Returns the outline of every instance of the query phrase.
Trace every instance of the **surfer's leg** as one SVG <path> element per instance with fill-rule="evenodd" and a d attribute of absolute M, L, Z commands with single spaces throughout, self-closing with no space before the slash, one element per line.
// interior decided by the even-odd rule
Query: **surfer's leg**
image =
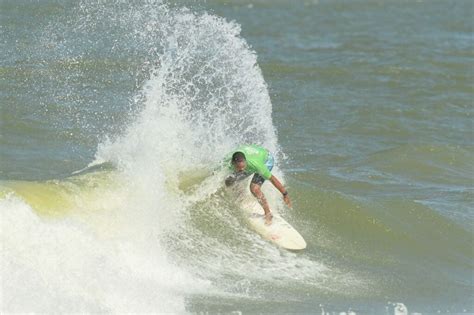
<path fill-rule="evenodd" d="M 250 190 L 257 199 L 259 203 L 262 207 L 264 211 L 265 215 L 265 224 L 270 225 L 273 216 L 268 203 L 262 191 L 261 192 L 261 187 L 265 181 L 263 177 L 257 173 L 255 173 L 251 181 Z M 273 170 L 272 169 L 274 164 L 274 158 L 270 153 L 265 164 L 269 171 Z"/>
<path fill-rule="evenodd" d="M 265 215 L 266 224 L 270 224 L 271 223 L 272 215 L 267 201 L 262 191 L 261 190 L 261 184 L 257 183 L 254 182 L 253 178 L 252 181 L 250 185 L 250 190 L 254 196 L 255 196 L 259 203 L 262 207 L 264 211 Z"/>

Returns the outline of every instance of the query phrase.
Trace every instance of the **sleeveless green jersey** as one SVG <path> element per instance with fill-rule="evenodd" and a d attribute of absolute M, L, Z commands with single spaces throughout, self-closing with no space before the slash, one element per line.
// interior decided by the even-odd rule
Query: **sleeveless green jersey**
<path fill-rule="evenodd" d="M 242 152 L 245 156 L 247 165 L 244 171 L 249 174 L 257 173 L 267 180 L 271 178 L 271 173 L 265 164 L 267 160 L 269 153 L 265 148 L 255 145 L 242 145 L 232 152 L 226 159 L 226 161 L 231 169 L 234 169 L 231 162 L 232 155 L 237 152 Z"/>

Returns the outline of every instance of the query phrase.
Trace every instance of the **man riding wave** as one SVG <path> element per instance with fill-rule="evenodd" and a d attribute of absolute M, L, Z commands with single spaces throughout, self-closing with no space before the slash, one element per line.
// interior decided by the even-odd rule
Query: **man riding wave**
<path fill-rule="evenodd" d="M 233 173 L 225 179 L 226 186 L 231 186 L 236 182 L 254 174 L 250 184 L 250 190 L 264 210 L 265 218 L 265 224 L 270 225 L 273 216 L 267 201 L 261 189 L 261 187 L 266 180 L 270 180 L 274 187 L 282 193 L 284 202 L 291 208 L 291 202 L 286 189 L 274 175 L 270 174 L 274 164 L 274 158 L 268 150 L 262 147 L 255 145 L 242 145 L 231 153 L 226 160 Z"/>

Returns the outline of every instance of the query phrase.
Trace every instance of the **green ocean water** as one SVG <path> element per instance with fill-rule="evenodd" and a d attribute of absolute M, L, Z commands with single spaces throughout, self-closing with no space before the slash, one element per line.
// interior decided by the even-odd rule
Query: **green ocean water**
<path fill-rule="evenodd" d="M 0 82 L 0 208 L 2 215 L 2 312 L 170 313 L 338 313 L 352 311 L 358 314 L 473 313 L 473 229 L 474 139 L 473 118 L 474 80 L 473 1 L 279 1 L 251 1 L 106 2 L 96 1 L 2 1 L 0 5 L 1 35 Z M 287 210 L 269 183 L 263 185 L 272 205 L 303 235 L 309 246 L 300 254 L 281 250 L 252 233 L 213 170 L 227 152 L 244 141 L 266 145 L 277 157 L 276 173 L 286 184 L 295 207 Z"/>

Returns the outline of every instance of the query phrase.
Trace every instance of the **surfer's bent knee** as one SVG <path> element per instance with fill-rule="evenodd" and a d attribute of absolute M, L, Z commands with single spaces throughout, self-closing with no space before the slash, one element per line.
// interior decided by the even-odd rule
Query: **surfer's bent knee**
<path fill-rule="evenodd" d="M 252 194 L 256 196 L 261 190 L 260 189 L 260 185 L 253 183 L 251 183 L 250 186 L 250 190 Z"/>

